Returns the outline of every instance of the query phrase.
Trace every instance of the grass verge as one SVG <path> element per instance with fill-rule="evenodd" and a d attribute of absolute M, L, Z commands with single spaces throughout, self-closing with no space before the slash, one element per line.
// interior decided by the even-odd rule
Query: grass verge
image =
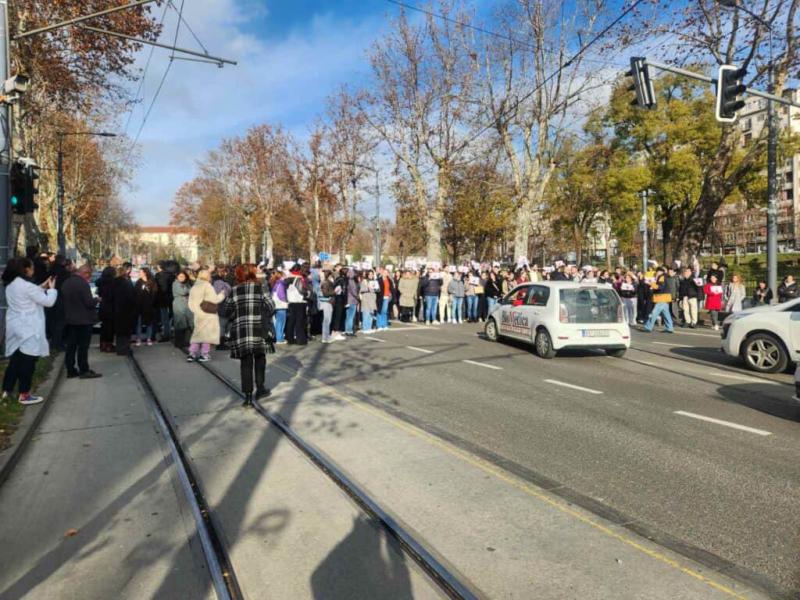
<path fill-rule="evenodd" d="M 10 438 L 17 426 L 26 407 L 17 402 L 17 394 L 13 394 L 5 401 L 0 400 L 0 451 L 6 449 L 10 442 Z M 52 356 L 38 359 L 33 379 L 33 388 L 34 392 L 40 384 L 44 381 L 53 366 L 54 356 Z M 8 360 L 4 360 L 0 365 L 0 380 L 2 380 L 8 364 Z"/>

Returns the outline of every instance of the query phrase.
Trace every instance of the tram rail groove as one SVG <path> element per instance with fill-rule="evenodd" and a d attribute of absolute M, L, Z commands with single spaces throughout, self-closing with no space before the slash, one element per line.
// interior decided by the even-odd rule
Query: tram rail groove
<path fill-rule="evenodd" d="M 184 452 L 170 415 L 163 407 L 143 369 L 133 355 L 129 355 L 129 362 L 137 379 L 142 386 L 155 416 L 159 428 L 167 443 L 178 474 L 180 483 L 192 513 L 203 553 L 217 598 L 221 600 L 240 600 L 244 598 L 224 544 L 218 532 L 219 528 L 203 494 L 201 487 Z"/>
<path fill-rule="evenodd" d="M 457 600 L 478 600 L 488 597 L 484 593 L 477 590 L 451 566 L 446 564 L 444 559 L 437 556 L 420 542 L 393 516 L 384 509 L 324 453 L 305 440 L 286 423 L 280 416 L 265 409 L 258 401 L 254 400 L 253 407 L 263 418 L 273 425 L 338 486 L 372 519 L 378 523 L 400 546 L 441 590 L 450 598 Z M 197 363 L 239 397 L 244 400 L 245 396 L 234 382 L 205 363 Z"/>

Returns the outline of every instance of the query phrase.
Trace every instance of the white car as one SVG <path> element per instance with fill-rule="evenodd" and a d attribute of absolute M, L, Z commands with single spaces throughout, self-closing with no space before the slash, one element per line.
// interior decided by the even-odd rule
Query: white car
<path fill-rule="evenodd" d="M 750 308 L 732 314 L 725 319 L 722 328 L 722 349 L 728 355 L 742 358 L 748 368 L 759 372 L 770 373 L 785 371 L 794 362 L 800 361 L 800 298 L 780 304 Z"/>
<path fill-rule="evenodd" d="M 580 283 L 560 281 L 520 284 L 497 304 L 489 315 L 485 327 L 486 337 L 493 342 L 501 338 L 512 338 L 533 344 L 537 355 L 543 358 L 553 358 L 557 351 L 564 349 L 600 349 L 613 356 L 622 357 L 630 345 L 630 329 L 624 318 L 622 303 L 615 290 L 609 285 Z"/>

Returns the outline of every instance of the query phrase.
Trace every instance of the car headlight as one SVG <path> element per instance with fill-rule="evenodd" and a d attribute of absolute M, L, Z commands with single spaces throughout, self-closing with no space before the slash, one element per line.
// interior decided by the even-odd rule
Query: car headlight
<path fill-rule="evenodd" d="M 745 314 L 737 313 L 733 313 L 724 319 L 723 324 L 730 323 L 745 317 L 749 315 Z"/>

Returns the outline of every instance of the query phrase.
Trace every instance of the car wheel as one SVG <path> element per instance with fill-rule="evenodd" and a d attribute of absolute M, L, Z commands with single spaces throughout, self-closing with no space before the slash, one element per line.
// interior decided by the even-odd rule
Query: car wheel
<path fill-rule="evenodd" d="M 765 373 L 783 372 L 787 367 L 788 363 L 788 357 L 782 343 L 775 337 L 766 333 L 757 333 L 747 337 L 742 347 L 742 357 L 749 368 L 753 370 Z"/>
<path fill-rule="evenodd" d="M 627 349 L 623 348 L 621 349 L 606 349 L 605 351 L 608 356 L 611 356 L 617 358 L 622 358 L 625 354 Z"/>
<path fill-rule="evenodd" d="M 545 359 L 551 359 L 556 356 L 556 352 L 553 348 L 551 337 L 545 329 L 541 329 L 536 333 L 535 340 L 535 349 L 538 356 Z"/>
<path fill-rule="evenodd" d="M 486 323 L 485 328 L 485 334 L 488 340 L 496 343 L 499 339 L 497 324 L 493 318 L 489 318 Z"/>

